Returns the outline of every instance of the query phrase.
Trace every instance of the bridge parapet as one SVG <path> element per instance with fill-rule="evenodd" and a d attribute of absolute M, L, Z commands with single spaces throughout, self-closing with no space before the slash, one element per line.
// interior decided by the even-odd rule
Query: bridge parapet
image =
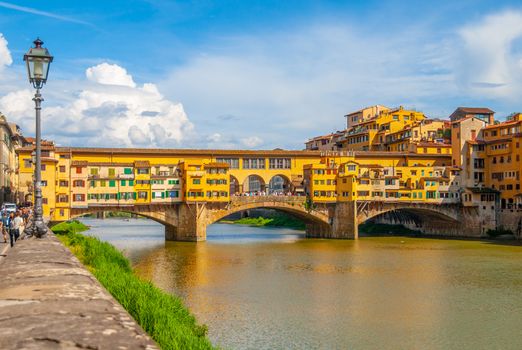
<path fill-rule="evenodd" d="M 240 206 L 251 203 L 275 202 L 284 203 L 291 203 L 304 205 L 305 200 L 306 202 L 306 197 L 302 196 L 286 196 L 269 195 L 265 196 L 236 196 L 232 197 L 230 202 L 232 206 Z"/>

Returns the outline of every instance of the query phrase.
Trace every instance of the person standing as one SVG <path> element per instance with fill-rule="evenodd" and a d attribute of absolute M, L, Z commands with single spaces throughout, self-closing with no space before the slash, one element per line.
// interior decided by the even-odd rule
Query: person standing
<path fill-rule="evenodd" d="M 23 223 L 23 220 L 21 216 L 19 211 L 18 210 L 15 214 L 11 224 L 12 228 L 14 231 L 15 242 L 17 241 L 20 236 L 20 229 Z"/>
<path fill-rule="evenodd" d="M 7 243 L 7 228 L 4 224 L 4 221 L 7 215 L 5 211 L 0 213 L 0 229 L 2 233 L 4 241 L 4 243 Z"/>
<path fill-rule="evenodd" d="M 14 218 L 14 214 L 15 213 L 11 212 L 7 218 L 5 222 L 5 226 L 9 233 L 10 241 L 10 246 L 13 247 L 15 240 L 14 230 L 13 227 L 14 223 L 13 222 Z"/>

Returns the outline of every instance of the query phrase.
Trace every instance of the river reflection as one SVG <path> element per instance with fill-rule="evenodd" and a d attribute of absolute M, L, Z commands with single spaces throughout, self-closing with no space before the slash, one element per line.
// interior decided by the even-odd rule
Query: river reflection
<path fill-rule="evenodd" d="M 492 244 L 485 242 L 440 240 L 398 237 L 381 237 L 365 238 L 355 241 L 305 240 L 299 231 L 283 229 L 268 229 L 218 224 L 208 228 L 208 241 L 198 243 L 164 242 L 163 227 L 148 220 L 134 219 L 127 221 L 110 219 L 104 220 L 84 219 L 92 228 L 90 233 L 110 242 L 126 252 L 139 274 L 165 291 L 181 296 L 199 321 L 208 325 L 210 338 L 215 344 L 236 349 L 522 349 L 522 339 L 519 335 L 522 322 L 522 247 Z"/>

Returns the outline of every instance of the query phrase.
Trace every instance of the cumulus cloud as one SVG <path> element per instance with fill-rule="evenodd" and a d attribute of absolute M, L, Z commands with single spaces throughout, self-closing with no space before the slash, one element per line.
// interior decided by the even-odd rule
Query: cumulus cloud
<path fill-rule="evenodd" d="M 522 13 L 518 11 L 507 11 L 486 16 L 481 20 L 465 26 L 458 32 L 461 39 L 460 48 L 455 51 L 458 55 L 455 70 L 458 80 L 462 87 L 469 89 L 476 95 L 480 96 L 489 95 L 488 97 L 511 98 L 519 98 L 522 88 L 522 52 L 519 47 L 522 34 Z"/>
<path fill-rule="evenodd" d="M 65 145 L 98 146 L 180 147 L 182 142 L 193 131 L 193 126 L 185 113 L 182 105 L 167 99 L 162 95 L 154 84 L 147 83 L 140 86 L 134 83 L 133 79 L 124 68 L 116 65 L 100 64 L 86 70 L 87 81 L 83 90 L 74 93 L 66 92 L 61 97 L 62 101 L 55 102 L 51 105 L 44 105 L 42 112 L 44 137 Z M 34 108 L 32 91 L 24 89 L 11 92 L 0 98 L 0 109 L 11 120 L 21 125 L 26 134 L 34 133 Z"/>
<path fill-rule="evenodd" d="M 116 85 L 132 87 L 137 87 L 131 75 L 129 75 L 125 69 L 119 65 L 106 63 L 101 63 L 101 64 L 91 67 L 86 70 L 86 76 L 88 80 L 101 84 L 112 85 Z"/>
<path fill-rule="evenodd" d="M 11 65 L 13 61 L 12 62 L 12 57 L 9 49 L 8 48 L 8 43 L 2 33 L 0 33 L 0 73 L 4 68 L 5 67 Z"/>

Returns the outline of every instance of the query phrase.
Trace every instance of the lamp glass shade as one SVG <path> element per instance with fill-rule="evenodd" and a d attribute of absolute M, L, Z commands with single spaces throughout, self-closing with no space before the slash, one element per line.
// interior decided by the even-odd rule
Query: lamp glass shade
<path fill-rule="evenodd" d="M 30 49 L 24 56 L 24 60 L 26 63 L 29 80 L 36 88 L 41 88 L 46 82 L 48 75 L 50 64 L 53 60 L 53 56 L 51 56 L 46 48 L 40 46 L 44 43 L 38 39 L 34 41 L 35 47 Z"/>

